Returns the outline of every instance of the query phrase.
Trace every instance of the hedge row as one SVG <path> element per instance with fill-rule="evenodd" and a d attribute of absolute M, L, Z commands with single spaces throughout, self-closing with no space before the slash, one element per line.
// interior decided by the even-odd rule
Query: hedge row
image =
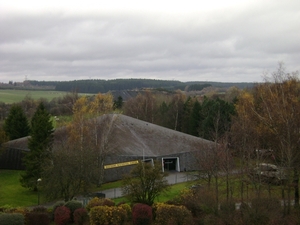
<path fill-rule="evenodd" d="M 3 225 L 24 225 L 24 215 L 23 215 L 19 213 L 1 213 L 0 216 L 0 224 Z"/>
<path fill-rule="evenodd" d="M 135 204 L 132 208 L 127 204 L 123 204 L 115 205 L 111 199 L 105 199 L 93 198 L 88 204 L 85 209 L 79 201 L 71 201 L 66 203 L 62 202 L 58 202 L 53 205 L 52 209 L 48 209 L 43 207 L 37 207 L 31 210 L 31 211 L 23 209 L 16 209 L 4 210 L 0 215 L 0 225 L 41 225 L 39 224 L 50 225 L 52 220 L 57 225 L 65 225 L 69 224 L 84 225 L 114 225 L 118 224 L 119 225 L 130 224 L 131 220 L 133 225 L 148 225 L 152 224 L 161 225 L 175 224 L 180 225 L 187 225 L 193 224 L 193 220 L 191 212 L 184 206 L 179 206 L 160 203 L 156 204 L 152 207 L 142 203 Z"/>

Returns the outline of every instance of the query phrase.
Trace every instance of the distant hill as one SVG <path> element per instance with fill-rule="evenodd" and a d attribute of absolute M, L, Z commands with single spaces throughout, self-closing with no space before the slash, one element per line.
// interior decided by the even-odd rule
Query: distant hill
<path fill-rule="evenodd" d="M 18 89 L 46 89 L 50 89 L 58 91 L 71 92 L 75 91 L 79 93 L 106 93 L 110 91 L 117 92 L 128 90 L 155 89 L 165 91 L 172 91 L 176 90 L 189 91 L 200 91 L 205 88 L 210 87 L 222 88 L 225 89 L 230 87 L 235 86 L 241 89 L 247 88 L 251 88 L 255 83 L 235 83 L 217 82 L 203 81 L 183 82 L 171 80 L 140 79 L 115 79 L 113 80 L 84 80 L 62 81 L 45 81 L 27 80 L 22 83 L 17 84 Z M 5 87 L 0 85 L 0 88 L 9 88 L 9 85 L 5 85 Z M 16 85 L 11 85 L 11 88 L 16 88 Z"/>

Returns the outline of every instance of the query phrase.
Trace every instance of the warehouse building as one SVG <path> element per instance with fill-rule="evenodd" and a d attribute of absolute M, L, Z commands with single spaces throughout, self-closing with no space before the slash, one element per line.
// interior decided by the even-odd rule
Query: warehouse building
<path fill-rule="evenodd" d="M 98 118 L 97 120 L 101 125 L 101 121 L 109 121 L 109 127 L 100 125 L 99 127 L 105 127 L 107 134 L 112 138 L 108 142 L 110 150 L 106 155 L 104 165 L 104 177 L 105 182 L 121 179 L 124 174 L 128 173 L 137 162 L 141 160 L 152 163 L 155 159 L 162 164 L 163 171 L 190 171 L 200 169 L 195 156 L 207 155 L 215 147 L 215 143 L 207 140 L 189 135 L 166 128 L 120 114 L 109 114 Z M 27 146 L 28 137 L 6 142 L 7 148 L 0 158 L 0 167 L 3 169 L 24 169 L 21 158 L 29 150 Z M 54 132 L 54 141 L 53 150 L 55 150 L 55 146 L 60 144 L 60 140 L 64 138 L 61 131 L 66 128 L 61 128 Z"/>

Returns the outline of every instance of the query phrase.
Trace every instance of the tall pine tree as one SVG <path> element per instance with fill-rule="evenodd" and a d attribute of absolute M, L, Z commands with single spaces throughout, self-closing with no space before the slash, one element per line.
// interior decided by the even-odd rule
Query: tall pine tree
<path fill-rule="evenodd" d="M 37 190 L 37 180 L 42 177 L 43 168 L 49 157 L 50 156 L 53 139 L 53 126 L 51 120 L 50 115 L 45 108 L 44 104 L 41 102 L 38 107 L 31 121 L 31 137 L 29 138 L 28 145 L 29 151 L 24 158 L 25 168 L 25 173 L 21 177 L 21 182 L 22 186 L 26 187 L 33 190 Z"/>
<path fill-rule="evenodd" d="M 30 131 L 30 127 L 26 116 L 21 106 L 17 105 L 13 105 L 10 109 L 9 114 L 5 121 L 3 128 L 5 132 L 9 139 L 10 140 L 18 139 L 19 138 L 28 136 Z"/>
<path fill-rule="evenodd" d="M 215 99 L 208 99 L 206 96 L 202 104 L 202 109 L 201 111 L 202 115 L 202 120 L 200 121 L 199 132 L 199 136 L 209 140 L 215 141 L 227 131 L 230 129 L 231 123 L 231 117 L 236 114 L 235 113 L 235 107 L 233 103 L 229 103 L 219 98 Z"/>
<path fill-rule="evenodd" d="M 199 136 L 199 126 L 201 118 L 201 105 L 197 99 L 196 99 L 193 106 L 190 119 L 189 120 L 190 124 L 189 125 L 189 134 L 193 135 L 194 136 Z"/>

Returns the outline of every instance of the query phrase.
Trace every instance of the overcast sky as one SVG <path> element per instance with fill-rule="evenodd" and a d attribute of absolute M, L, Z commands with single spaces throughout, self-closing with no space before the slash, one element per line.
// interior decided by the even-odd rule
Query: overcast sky
<path fill-rule="evenodd" d="M 93 79 L 142 78 L 187 81 L 257 82 L 261 82 L 263 73 L 275 71 L 279 62 L 284 62 L 288 71 L 295 71 L 300 69 L 300 0 L 219 0 L 149 1 L 133 0 L 107 1 L 77 1 L 55 0 L 47 1 L 19 0 L 0 0 L 0 82 L 16 81 L 21 82 L 26 78 L 30 80 L 51 81 Z"/>

